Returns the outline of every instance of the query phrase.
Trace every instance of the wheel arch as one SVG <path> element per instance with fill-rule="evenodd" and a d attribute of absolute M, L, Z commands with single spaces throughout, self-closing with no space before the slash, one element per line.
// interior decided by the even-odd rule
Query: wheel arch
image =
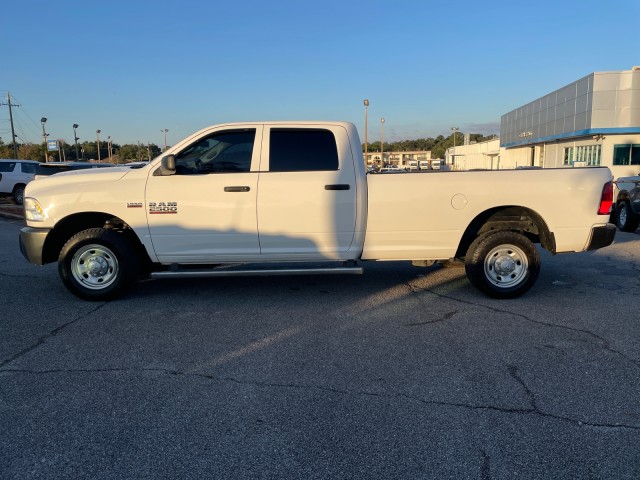
<path fill-rule="evenodd" d="M 506 230 L 519 232 L 526 236 L 534 243 L 538 243 L 544 248 L 554 254 L 556 250 L 555 237 L 540 214 L 530 208 L 514 205 L 507 205 L 492 208 L 478 214 L 469 224 L 462 236 L 456 254 L 456 258 L 463 258 L 471 244 L 477 237 L 495 231 Z"/>
<path fill-rule="evenodd" d="M 67 216 L 59 221 L 47 236 L 43 249 L 43 264 L 54 262 L 58 260 L 58 256 L 66 242 L 73 236 L 81 231 L 93 228 L 102 228 L 114 230 L 127 237 L 133 244 L 137 254 L 141 261 L 141 266 L 151 262 L 148 255 L 142 243 L 136 234 L 127 223 L 118 217 L 108 213 L 102 212 L 82 212 Z"/>
<path fill-rule="evenodd" d="M 629 199 L 629 192 L 626 190 L 619 190 L 618 195 L 617 194 L 615 203 L 616 205 L 619 203 L 623 201 L 628 201 Z"/>
<path fill-rule="evenodd" d="M 13 193 L 20 187 L 23 189 L 26 188 L 26 184 L 21 182 L 15 184 L 12 190 L 12 194 Z"/>

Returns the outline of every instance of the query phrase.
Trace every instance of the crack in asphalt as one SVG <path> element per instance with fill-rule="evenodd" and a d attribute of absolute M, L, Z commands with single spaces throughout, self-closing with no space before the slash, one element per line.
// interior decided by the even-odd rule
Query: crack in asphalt
<path fill-rule="evenodd" d="M 51 331 L 37 339 L 33 344 L 25 348 L 7 359 L 0 361 L 0 369 L 27 354 L 37 348 L 51 338 L 52 338 L 68 327 L 87 317 L 106 305 L 106 303 L 103 303 L 95 308 L 57 327 Z"/>
<path fill-rule="evenodd" d="M 33 275 L 13 275 L 1 272 L 0 273 L 0 277 L 7 278 L 13 278 L 11 279 L 19 278 L 32 279 L 36 279 L 40 278 L 40 277 Z"/>
<path fill-rule="evenodd" d="M 490 465 L 491 457 L 487 454 L 485 450 L 481 449 L 480 448 L 480 452 L 482 456 L 481 475 L 481 480 L 491 480 L 491 463 Z"/>
<path fill-rule="evenodd" d="M 415 326 L 419 326 L 437 323 L 444 322 L 450 319 L 458 313 L 459 313 L 459 310 L 455 310 L 450 312 L 445 313 L 442 317 L 435 320 L 428 321 L 422 322 L 405 324 L 404 326 L 411 327 Z"/>
<path fill-rule="evenodd" d="M 484 404 L 465 403 L 428 400 L 403 393 L 390 393 L 392 394 L 343 389 L 319 385 L 311 385 L 288 383 L 279 383 L 242 380 L 232 377 L 221 377 L 211 374 L 175 370 L 159 368 L 117 368 L 90 369 L 60 369 L 40 370 L 18 369 L 0 369 L 0 374 L 17 373 L 40 375 L 67 373 L 157 373 L 180 377 L 200 378 L 221 383 L 228 382 L 244 386 L 248 385 L 263 388 L 270 388 L 304 390 L 311 390 L 342 395 L 352 395 L 364 397 L 394 400 L 401 399 L 427 406 L 433 406 L 457 408 L 473 411 L 490 411 L 504 414 L 531 415 L 572 424 L 579 427 L 587 427 L 617 430 L 629 430 L 640 431 L 640 426 L 623 424 L 612 424 L 588 422 L 570 417 L 548 413 L 540 410 L 535 403 L 535 397 L 518 374 L 516 367 L 510 367 L 509 373 L 526 390 L 531 406 L 524 408 L 510 408 Z"/>
<path fill-rule="evenodd" d="M 532 390 L 528 387 L 522 378 L 518 373 L 517 367 L 509 364 L 507 368 L 510 375 L 517 383 L 521 385 L 528 397 L 532 408 L 535 412 L 540 412 L 537 405 L 535 395 Z"/>
<path fill-rule="evenodd" d="M 465 300 L 436 292 L 428 288 L 424 288 L 418 287 L 409 283 L 405 283 L 411 293 L 428 292 L 440 298 L 444 298 L 471 306 L 483 308 L 498 313 L 508 314 L 525 320 L 531 323 L 551 328 L 556 328 L 588 336 L 598 341 L 603 349 L 622 358 L 636 367 L 640 369 L 640 361 L 630 357 L 611 346 L 608 340 L 601 336 L 588 330 L 573 327 L 534 319 L 523 314 L 483 304 Z"/>

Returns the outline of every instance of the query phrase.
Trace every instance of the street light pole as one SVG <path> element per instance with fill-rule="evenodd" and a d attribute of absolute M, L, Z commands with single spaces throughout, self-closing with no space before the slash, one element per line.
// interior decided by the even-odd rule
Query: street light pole
<path fill-rule="evenodd" d="M 384 158 L 384 127 L 385 119 L 381 117 L 381 153 L 382 167 L 386 166 L 385 165 Z"/>
<path fill-rule="evenodd" d="M 100 152 L 100 144 L 99 135 L 101 132 L 102 131 L 98 129 L 97 131 L 96 129 L 97 145 L 97 151 L 98 161 L 102 160 L 101 159 Z"/>
<path fill-rule="evenodd" d="M 164 134 L 164 147 L 163 152 L 167 150 L 167 133 L 169 130 L 165 128 L 166 129 L 161 129 L 161 133 L 162 131 Z"/>
<path fill-rule="evenodd" d="M 369 101 L 370 100 L 366 99 L 364 100 L 365 114 L 365 165 L 366 165 L 368 161 L 368 111 Z"/>
<path fill-rule="evenodd" d="M 455 161 L 455 156 L 456 138 L 456 134 L 459 129 L 458 127 L 451 127 L 451 129 L 453 133 L 453 147 L 451 164 L 453 165 Z"/>
<path fill-rule="evenodd" d="M 77 124 L 73 124 L 74 136 L 75 147 L 76 157 L 76 161 L 78 161 L 80 159 L 78 149 L 78 145 L 77 143 L 78 139 L 76 129 L 80 126 Z"/>
<path fill-rule="evenodd" d="M 43 142 L 45 150 L 44 151 L 45 158 L 45 162 L 48 162 L 47 145 L 46 138 L 48 134 L 46 134 L 45 129 L 45 124 L 47 120 L 47 118 L 42 116 L 41 121 L 43 136 Z"/>

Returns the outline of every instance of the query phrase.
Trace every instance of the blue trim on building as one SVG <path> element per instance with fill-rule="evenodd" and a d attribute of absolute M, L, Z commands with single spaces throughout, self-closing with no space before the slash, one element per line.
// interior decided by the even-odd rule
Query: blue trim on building
<path fill-rule="evenodd" d="M 640 127 L 627 127 L 623 128 L 604 128 L 588 129 L 555 135 L 524 140 L 503 144 L 501 142 L 500 147 L 507 148 L 517 146 L 524 146 L 563 139 L 567 139 L 586 136 L 595 135 L 618 134 L 640 134 Z"/>

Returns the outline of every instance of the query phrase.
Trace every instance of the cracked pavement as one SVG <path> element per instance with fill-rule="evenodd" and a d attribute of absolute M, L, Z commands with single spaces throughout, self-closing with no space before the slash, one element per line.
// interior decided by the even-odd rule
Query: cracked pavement
<path fill-rule="evenodd" d="M 364 277 L 292 277 L 146 281 L 120 301 L 87 303 L 68 294 L 58 279 L 55 264 L 37 268 L 23 260 L 16 245 L 20 221 L 0 220 L 0 284 L 3 293 L 0 332 L 0 478 L 396 478 L 509 479 L 640 478 L 640 319 L 638 314 L 640 235 L 619 233 L 616 244 L 602 251 L 553 257 L 544 254 L 539 282 L 523 299 L 499 302 L 482 296 L 466 282 L 463 268 L 418 268 L 402 264 L 366 264 Z"/>

